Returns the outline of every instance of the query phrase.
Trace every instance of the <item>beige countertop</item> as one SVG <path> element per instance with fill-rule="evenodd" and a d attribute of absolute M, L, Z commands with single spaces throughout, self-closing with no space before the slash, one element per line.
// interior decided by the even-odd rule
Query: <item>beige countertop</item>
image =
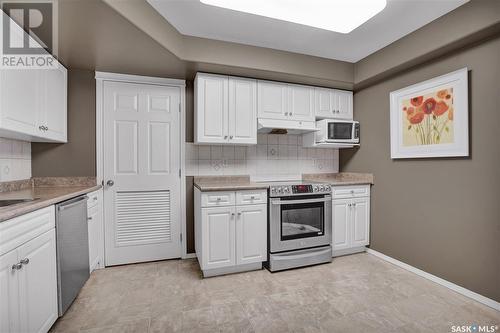
<path fill-rule="evenodd" d="M 194 186 L 203 192 L 216 191 L 233 191 L 242 190 L 265 189 L 269 188 L 269 182 L 251 182 L 249 176 L 210 176 L 205 177 L 194 177 Z M 334 186 L 366 184 L 373 184 L 373 175 L 365 173 L 333 173 L 329 174 L 303 174 L 302 176 L 303 180 L 328 183 Z"/>
<path fill-rule="evenodd" d="M 374 183 L 374 179 L 373 174 L 367 173 L 346 173 L 343 172 L 339 173 L 315 174 L 302 174 L 303 180 L 306 180 L 319 182 L 323 182 L 333 185 L 331 186 L 354 185 L 368 185 L 366 184 L 373 185 Z"/>
<path fill-rule="evenodd" d="M 249 176 L 231 176 L 221 177 L 218 176 L 214 177 L 195 177 L 194 182 L 194 186 L 203 192 L 214 191 L 247 190 L 262 189 L 266 189 L 270 186 L 264 183 L 259 183 L 251 182 Z"/>
<path fill-rule="evenodd" d="M 74 181 L 69 183 L 70 185 L 66 186 L 61 183 L 51 186 L 49 182 L 48 182 L 42 186 L 38 186 L 35 180 L 34 186 L 26 187 L 15 190 L 0 192 L 0 200 L 23 199 L 35 199 L 35 200 L 12 205 L 4 207 L 0 207 L 0 223 L 7 220 L 54 204 L 94 191 L 101 188 L 101 185 L 95 185 L 95 183 L 83 182 L 79 183 Z"/>

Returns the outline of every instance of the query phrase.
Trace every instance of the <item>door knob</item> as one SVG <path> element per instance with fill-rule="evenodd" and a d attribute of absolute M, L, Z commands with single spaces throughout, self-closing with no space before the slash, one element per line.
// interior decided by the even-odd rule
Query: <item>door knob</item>
<path fill-rule="evenodd" d="M 114 181 L 112 180 L 108 180 L 106 184 L 111 187 L 112 186 L 114 185 Z"/>
<path fill-rule="evenodd" d="M 24 258 L 26 259 L 23 259 L 19 262 L 23 265 L 25 265 L 29 264 L 30 261 L 29 258 Z"/>
<path fill-rule="evenodd" d="M 12 265 L 12 270 L 20 270 L 22 268 L 22 264 L 21 263 L 17 263 L 17 264 Z"/>

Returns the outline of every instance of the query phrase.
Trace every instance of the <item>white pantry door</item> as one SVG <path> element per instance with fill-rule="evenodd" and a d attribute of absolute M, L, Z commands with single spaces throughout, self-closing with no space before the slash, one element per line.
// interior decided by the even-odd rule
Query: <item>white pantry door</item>
<path fill-rule="evenodd" d="M 105 248 L 106 266 L 181 257 L 180 188 L 180 100 L 181 92 L 179 87 L 174 87 L 106 81 L 104 85 L 104 124 L 103 128 L 104 148 L 104 196 L 105 218 Z"/>

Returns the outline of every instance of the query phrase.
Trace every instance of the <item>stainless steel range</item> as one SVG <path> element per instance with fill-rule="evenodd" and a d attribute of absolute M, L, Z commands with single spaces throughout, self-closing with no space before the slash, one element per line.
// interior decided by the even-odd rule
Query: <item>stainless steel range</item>
<path fill-rule="evenodd" d="M 330 185 L 317 183 L 271 183 L 269 191 L 269 250 L 267 267 L 271 271 L 276 271 L 328 262 L 332 262 L 332 250 L 331 246 L 332 234 L 332 201 Z"/>

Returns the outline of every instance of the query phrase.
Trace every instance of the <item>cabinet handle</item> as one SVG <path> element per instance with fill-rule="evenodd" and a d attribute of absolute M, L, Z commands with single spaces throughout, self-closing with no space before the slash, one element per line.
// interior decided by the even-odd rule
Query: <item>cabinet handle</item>
<path fill-rule="evenodd" d="M 228 138 L 227 134 L 225 137 L 224 135 L 224 139 L 227 139 Z"/>
<path fill-rule="evenodd" d="M 231 213 L 231 217 L 232 215 L 234 218 L 235 214 L 236 213 Z"/>
<path fill-rule="evenodd" d="M 255 199 L 255 196 L 251 196 L 250 199 L 253 200 Z"/>
<path fill-rule="evenodd" d="M 289 115 L 292 116 L 292 112 L 290 112 Z"/>
<path fill-rule="evenodd" d="M 219 201 L 222 199 L 219 197 L 217 197 L 216 200 Z"/>
<path fill-rule="evenodd" d="M 25 258 L 20 261 L 20 262 L 22 265 L 26 265 L 29 264 L 30 261 L 29 258 Z"/>
<path fill-rule="evenodd" d="M 285 112 L 285 116 L 288 116 L 288 112 Z"/>
<path fill-rule="evenodd" d="M 12 270 L 20 270 L 22 268 L 22 264 L 21 263 L 17 263 L 17 264 L 12 265 Z"/>
<path fill-rule="evenodd" d="M 94 219 L 91 217 L 86 218 L 89 220 L 90 220 Z"/>
<path fill-rule="evenodd" d="M 353 203 L 354 208 L 356 205 L 356 203 Z"/>
<path fill-rule="evenodd" d="M 233 139 L 233 136 L 231 134 L 230 139 Z"/>
<path fill-rule="evenodd" d="M 241 216 L 243 214 L 240 212 L 238 212 L 238 216 Z"/>

